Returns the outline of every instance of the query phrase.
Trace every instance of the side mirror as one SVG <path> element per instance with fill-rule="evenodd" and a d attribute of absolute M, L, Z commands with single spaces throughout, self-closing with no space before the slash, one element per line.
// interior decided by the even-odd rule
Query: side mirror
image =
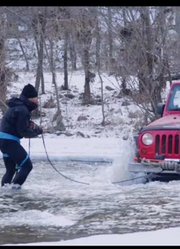
<path fill-rule="evenodd" d="M 157 114 L 158 114 L 162 117 L 165 105 L 166 104 L 160 103 L 158 103 L 157 108 Z"/>

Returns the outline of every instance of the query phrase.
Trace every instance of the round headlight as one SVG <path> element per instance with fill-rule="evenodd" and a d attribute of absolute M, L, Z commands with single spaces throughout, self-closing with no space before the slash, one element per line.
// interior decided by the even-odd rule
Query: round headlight
<path fill-rule="evenodd" d="M 144 145 L 152 145 L 153 143 L 153 136 L 149 133 L 145 133 L 142 137 L 142 141 Z"/>

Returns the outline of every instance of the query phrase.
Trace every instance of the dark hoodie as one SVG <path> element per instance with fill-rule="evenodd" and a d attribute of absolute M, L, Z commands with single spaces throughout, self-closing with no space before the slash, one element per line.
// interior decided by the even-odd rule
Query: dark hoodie
<path fill-rule="evenodd" d="M 1 121 L 1 124 L 0 131 L 6 133 L 13 135 L 19 138 L 24 138 L 22 137 L 28 138 L 32 138 L 37 136 L 42 133 L 42 129 L 37 126 L 36 129 L 31 128 L 31 111 L 35 110 L 38 106 L 36 104 L 28 100 L 29 99 L 22 95 L 18 98 L 11 98 L 7 103 L 8 107 L 9 107 L 7 111 L 4 115 Z"/>

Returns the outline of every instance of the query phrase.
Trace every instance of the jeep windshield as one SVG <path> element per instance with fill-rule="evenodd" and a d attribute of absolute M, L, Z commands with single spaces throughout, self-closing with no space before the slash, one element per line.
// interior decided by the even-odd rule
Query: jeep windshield
<path fill-rule="evenodd" d="M 168 107 L 168 111 L 180 111 L 180 85 L 176 85 L 178 86 L 175 86 L 170 94 L 170 99 Z"/>

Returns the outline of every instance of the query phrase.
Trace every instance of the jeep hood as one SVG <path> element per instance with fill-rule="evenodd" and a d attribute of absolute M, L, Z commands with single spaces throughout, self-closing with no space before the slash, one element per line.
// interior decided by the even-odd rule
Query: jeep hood
<path fill-rule="evenodd" d="M 165 116 L 154 121 L 148 125 L 143 129 L 143 131 L 146 130 L 150 130 L 169 129 L 167 130 L 172 129 L 180 129 L 180 116 L 178 115 L 167 115 L 169 116 Z"/>

